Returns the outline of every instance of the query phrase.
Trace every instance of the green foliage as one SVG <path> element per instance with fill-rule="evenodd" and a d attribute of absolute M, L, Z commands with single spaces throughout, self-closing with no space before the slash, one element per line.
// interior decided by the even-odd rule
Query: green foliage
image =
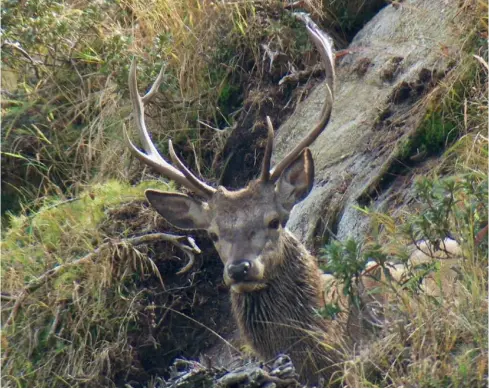
<path fill-rule="evenodd" d="M 395 326 L 388 326 L 368 348 L 363 357 L 354 356 L 347 364 L 349 380 L 359 380 L 357 386 L 478 387 L 487 385 L 487 263 L 488 259 L 487 232 L 483 235 L 488 223 L 488 190 L 487 171 L 474 171 L 442 178 L 422 178 L 414 185 L 416 193 L 415 211 L 396 224 L 389 216 L 364 210 L 371 218 L 374 232 L 369 242 L 360 243 L 350 239 L 343 242 L 331 242 L 322 252 L 327 263 L 324 270 L 331 272 L 343 287 L 342 293 L 355 308 L 364 309 L 362 292 L 358 276 L 369 277 L 384 288 L 391 301 L 383 314 L 388 323 L 400 323 Z M 446 237 L 453 237 L 461 245 L 463 253 L 455 264 L 452 259 L 436 259 L 434 250 L 444 253 Z M 335 318 L 342 310 L 340 295 L 336 301 L 328 305 L 321 313 L 324 317 Z M 405 247 L 410 244 L 428 257 L 426 262 L 410 262 Z M 447 266 L 456 270 L 458 280 L 449 286 L 441 281 Z M 406 273 L 398 282 L 393 276 L 396 263 L 404 266 Z M 436 295 L 426 295 L 424 282 L 430 280 Z M 383 273 L 366 271 L 376 267 Z M 436 373 L 431 369 L 434 362 L 437 367 Z M 422 241 L 432 243 L 426 246 Z"/>
<path fill-rule="evenodd" d="M 333 274 L 343 285 L 343 289 L 342 291 L 345 296 L 353 296 L 353 285 L 355 281 L 365 269 L 365 267 L 369 260 L 367 253 L 363 252 L 361 244 L 352 239 L 348 239 L 344 242 L 334 241 L 326 246 L 322 251 L 322 255 L 328 260 L 327 264 L 322 268 L 325 272 Z"/>
<path fill-rule="evenodd" d="M 401 227 L 404 233 L 414 242 L 425 240 L 437 246 L 444 237 L 451 236 L 468 243 L 473 242 L 476 237 L 477 232 L 481 231 L 488 223 L 488 185 L 487 176 L 475 173 L 468 173 L 461 176 L 454 176 L 436 180 L 425 178 L 420 179 L 416 184 L 416 189 L 422 209 L 417 215 L 413 215 L 410 221 Z"/>
<path fill-rule="evenodd" d="M 488 183 L 486 174 L 468 173 L 464 175 L 452 176 L 441 179 L 422 178 L 415 183 L 417 212 L 411 215 L 397 229 L 398 239 L 411 243 L 417 248 L 420 241 L 429 242 L 433 247 L 443 249 L 443 241 L 448 237 L 453 237 L 458 241 L 473 246 L 477 233 L 483 230 L 488 224 Z M 403 250 L 397 251 L 395 256 L 387 255 L 380 241 L 366 244 L 358 242 L 352 239 L 348 239 L 344 242 L 334 241 L 325 246 L 321 254 L 327 262 L 323 268 L 325 272 L 333 274 L 343 284 L 343 295 L 348 296 L 354 296 L 356 288 L 354 288 L 359 276 L 364 272 L 369 261 L 377 263 L 383 270 L 385 276 L 389 279 L 390 270 L 386 264 L 388 261 L 406 264 L 408 257 Z M 419 284 L 421 280 L 433 270 L 433 266 L 418 265 L 415 270 L 419 272 L 413 275 L 415 282 L 407 280 L 405 284 Z M 487 251 L 487 241 L 480 241 L 477 250 L 481 250 L 481 259 Z M 386 218 L 381 218 L 377 215 L 372 214 L 373 223 L 385 222 Z M 380 239 L 379 235 L 373 239 Z M 371 213 L 365 209 L 366 214 Z M 422 275 L 419 270 L 424 270 Z"/>

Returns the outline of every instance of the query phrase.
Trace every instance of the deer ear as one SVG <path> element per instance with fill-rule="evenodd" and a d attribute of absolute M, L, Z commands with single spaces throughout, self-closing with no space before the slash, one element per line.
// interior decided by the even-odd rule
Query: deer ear
<path fill-rule="evenodd" d="M 156 209 L 158 213 L 162 216 L 171 224 L 180 229 L 207 229 L 209 224 L 208 217 L 208 209 L 206 203 L 202 203 L 187 196 L 182 194 L 164 192 L 150 189 L 145 191 L 145 195 L 150 204 Z"/>
<path fill-rule="evenodd" d="M 305 148 L 298 157 L 285 168 L 276 185 L 276 192 L 280 202 L 285 209 L 289 212 L 293 207 L 293 206 L 305 198 L 310 192 L 312 188 L 314 180 L 314 164 L 311 152 L 308 148 Z"/>

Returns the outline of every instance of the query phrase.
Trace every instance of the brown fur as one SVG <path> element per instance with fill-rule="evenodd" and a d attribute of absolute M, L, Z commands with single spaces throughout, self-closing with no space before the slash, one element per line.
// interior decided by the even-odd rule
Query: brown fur
<path fill-rule="evenodd" d="M 327 379 L 332 371 L 332 366 L 340 360 L 339 339 L 343 337 L 337 332 L 332 336 L 331 330 L 342 332 L 337 323 L 332 323 L 328 329 L 326 321 L 319 316 L 318 312 L 322 304 L 322 282 L 315 258 L 310 255 L 302 244 L 288 230 L 283 230 L 274 258 L 267 258 L 267 260 L 281 263 L 275 269 L 274 274 L 267 274 L 267 288 L 252 293 L 239 293 L 231 292 L 232 307 L 242 335 L 246 341 L 263 360 L 271 360 L 281 353 L 288 354 L 300 375 L 301 381 L 309 385 L 320 385 L 320 378 Z"/>

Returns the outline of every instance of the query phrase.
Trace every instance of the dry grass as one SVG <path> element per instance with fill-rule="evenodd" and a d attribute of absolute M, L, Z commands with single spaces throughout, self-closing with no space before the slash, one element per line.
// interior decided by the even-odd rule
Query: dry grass
<path fill-rule="evenodd" d="M 141 309 L 147 305 L 147 294 L 140 286 L 141 281 L 154 279 L 158 284 L 160 276 L 153 262 L 137 248 L 117 242 L 107 245 L 101 245 L 107 237 L 98 226 L 107 218 L 106 211 L 112 207 L 120 207 L 121 203 L 141 198 L 143 188 L 158 186 L 163 189 L 168 186 L 154 182 L 147 182 L 137 187 L 129 187 L 116 182 L 111 182 L 101 186 L 95 186 L 72 201 L 46 204 L 36 214 L 14 218 L 2 244 L 2 298 L 10 297 L 2 306 L 3 329 L 2 334 L 2 385 L 39 387 L 54 386 L 113 386 L 116 378 L 125 368 L 128 375 L 135 356 L 129 340 L 132 327 L 137 324 Z M 48 270 L 61 265 L 65 265 L 90 252 L 98 253 L 92 259 L 68 268 L 29 293 L 10 323 L 7 319 L 16 308 L 11 298 L 18 297 L 26 284 L 35 280 Z M 104 249 L 96 250 L 99 245 Z"/>
<path fill-rule="evenodd" d="M 386 287 L 390 302 L 384 310 L 385 326 L 379 330 L 354 353 L 347 357 L 340 382 L 352 387 L 487 387 L 488 369 L 488 318 L 487 231 L 485 238 L 479 241 L 478 236 L 487 224 L 487 172 L 466 172 L 468 185 L 463 184 L 454 193 L 454 206 L 451 212 L 446 212 L 448 227 L 454 237 L 461 245 L 463 257 L 450 261 L 450 268 L 455 268 L 458 276 L 453 285 L 443 282 L 444 267 L 437 265 L 437 259 L 432 259 L 436 269 L 429 274 L 435 281 L 435 295 L 429 295 L 412 288 L 427 274 L 413 278 L 407 283 L 400 285 L 389 283 Z M 404 225 L 399 225 L 386 215 L 373 215 L 378 223 L 390 226 L 377 238 L 382 241 L 382 251 L 391 261 L 401 260 L 405 246 L 412 242 L 410 234 L 405 233 L 406 224 L 419 222 L 416 216 L 405 214 Z M 463 189 L 472 186 L 485 190 L 485 200 L 481 200 Z M 479 151 L 487 154 L 487 141 Z M 466 178 L 461 174 L 458 179 L 462 183 Z M 418 209 L 426 213 L 426 204 Z M 479 148 L 478 144 L 474 143 L 471 148 Z"/>
<path fill-rule="evenodd" d="M 163 377 L 172 360 L 178 356 L 197 357 L 200 350 L 213 344 L 219 337 L 216 331 L 225 336 L 229 331 L 230 314 L 227 295 L 219 292 L 218 286 L 222 279 L 222 265 L 209 241 L 202 236 L 198 238 L 203 252 L 185 274 L 180 274 L 188 259 L 183 251 L 156 231 L 175 232 L 142 199 L 144 190 L 149 187 L 170 190 L 174 189 L 163 182 L 145 181 L 134 187 L 114 180 L 103 184 L 93 185 L 74 199 L 62 201 L 52 198 L 35 213 L 13 217 L 2 243 L 1 281 L 2 285 L 2 385 L 10 387 L 120 387 L 126 385 L 143 386 L 156 377 Z"/>
<path fill-rule="evenodd" d="M 441 291 L 441 297 L 435 298 L 421 294 L 413 294 L 400 287 L 392 296 L 392 301 L 385 313 L 388 325 L 374 336 L 359 354 L 351 355 L 345 364 L 342 380 L 350 386 L 367 387 L 488 387 L 488 275 L 487 206 L 488 154 L 487 122 L 488 106 L 488 70 L 483 59 L 487 57 L 487 44 L 472 44 L 487 34 L 487 19 L 481 19 L 478 26 L 470 26 L 472 43 L 456 68 L 437 89 L 436 94 L 443 97 L 435 101 L 434 111 L 458 137 L 444 153 L 435 165 L 429 164 L 429 172 L 418 167 L 426 179 L 448 183 L 445 199 L 436 205 L 421 203 L 416 199 L 404 210 L 393 209 L 394 216 L 371 213 L 378 235 L 373 239 L 382 242 L 383 251 L 392 258 L 401 258 L 405 247 L 419 239 L 436 240 L 436 234 L 446 231 L 461 244 L 463 255 L 458 262 L 458 280 L 451 291 Z M 424 224 L 427 208 L 432 207 L 439 211 L 452 202 L 451 210 L 435 225 Z M 436 136 L 442 135 L 448 138 L 448 133 L 435 134 L 446 129 L 435 125 L 424 129 Z M 413 222 L 418 226 L 413 229 L 405 228 Z M 435 202 L 435 192 L 428 193 Z M 466 6 L 473 6 L 475 2 L 467 2 Z"/>
<path fill-rule="evenodd" d="M 133 0 L 102 4 L 83 1 L 59 2 L 52 0 L 34 0 L 23 6 L 16 2 L 6 2 L 3 19 L 3 83 L 6 87 L 2 102 L 3 129 L 2 138 L 2 162 L 5 168 L 3 173 L 2 210 L 19 211 L 19 201 L 35 209 L 40 205 L 36 200 L 52 194 L 74 196 L 90 181 L 102 182 L 108 178 L 135 180 L 140 173 L 138 166 L 127 166 L 129 156 L 122 138 L 122 126 L 129 121 L 130 107 L 127 100 L 126 78 L 131 55 L 139 58 L 139 77 L 141 90 L 153 80 L 162 64 L 166 66 L 164 89 L 149 111 L 148 121 L 156 142 L 165 151 L 168 137 L 173 138 L 179 150 L 193 168 L 211 180 L 217 178 L 216 160 L 222 150 L 225 134 L 209 129 L 233 126 L 248 89 L 259 87 L 261 80 L 277 76 L 269 73 L 269 59 L 264 54 L 263 44 L 280 54 L 286 59 L 280 70 L 283 76 L 288 70 L 288 61 L 299 67 L 307 66 L 312 54 L 303 27 L 285 12 L 282 3 L 276 0 L 232 2 L 204 2 L 192 0 L 161 0 L 157 1 Z M 349 11 L 341 15 L 336 2 L 321 3 L 316 0 L 301 2 L 301 8 L 311 11 L 338 27 L 343 17 L 348 21 L 362 19 L 358 0 L 348 1 Z"/>
<path fill-rule="evenodd" d="M 216 157 L 205 146 L 221 135 L 199 125 L 199 120 L 217 128 L 230 119 L 227 113 L 221 112 L 241 79 L 230 80 L 231 73 L 250 71 L 241 68 L 246 61 L 262 61 L 257 37 L 265 35 L 270 21 L 257 22 L 255 3 L 208 3 L 170 0 L 151 2 L 137 0 L 97 6 L 84 2 L 57 3 L 53 1 L 43 2 L 39 0 L 22 7 L 13 3 L 6 6 L 4 21 L 5 34 L 3 47 L 5 62 L 4 84 L 10 87 L 2 102 L 3 128 L 2 134 L 4 174 L 2 179 L 6 188 L 2 207 L 15 206 L 16 197 L 27 203 L 46 195 L 65 193 L 75 196 L 84 184 L 94 179 L 100 182 L 107 178 L 134 178 L 135 169 L 124 165 L 128 155 L 122 139 L 122 125 L 128 121 L 131 109 L 125 97 L 127 73 L 131 55 L 141 57 L 139 77 L 141 88 L 145 88 L 153 79 L 162 64 L 166 64 L 165 88 L 157 102 L 158 108 L 149 110 L 151 118 L 150 123 L 156 142 L 165 145 L 168 137 L 173 137 L 178 145 L 190 141 L 192 147 L 183 149 L 184 155 L 192 157 L 190 163 L 213 175 L 205 164 Z M 280 3 L 268 1 L 256 5 L 278 9 Z M 19 26 L 17 20 L 25 20 L 25 26 Z"/>
<path fill-rule="evenodd" d="M 134 188 L 106 179 L 112 177 L 134 180 L 141 175 L 139 167 L 126 164 L 129 159 L 121 134 L 130 112 L 125 87 L 130 55 L 141 57 L 139 72 L 141 90 L 153 80 L 162 62 L 167 64 L 165 88 L 149 111 L 148 123 L 163 151 L 168 137 L 174 138 L 194 169 L 211 178 L 217 175 L 211 166 L 222 144 L 222 135 L 201 128 L 198 121 L 220 128 L 233 124 L 233 112 L 223 112 L 246 74 L 254 72 L 258 81 L 271 76 L 260 45 L 264 43 L 295 61 L 308 51 L 305 35 L 290 39 L 295 33 L 291 20 L 284 23 L 280 3 L 273 1 L 251 2 L 149 1 L 127 0 L 96 8 L 93 15 L 87 2 L 27 2 L 44 6 L 43 25 L 30 26 L 27 18 L 31 8 L 21 9 L 9 4 L 15 23 L 4 19 L 5 39 L 20 40 L 31 61 L 13 47 L 5 63 L 13 73 L 13 90 L 2 102 L 3 125 L 2 138 L 2 193 L 25 200 L 21 216 L 12 218 L 2 243 L 2 266 L 3 320 L 10 316 L 15 296 L 26 284 L 58 265 L 65 264 L 96 250 L 109 238 L 118 239 L 158 227 L 153 213 L 146 210 L 133 221 L 134 213 L 122 203 L 141 198 L 144 187 L 167 188 L 166 184 L 145 182 Z M 10 386 L 116 386 L 138 376 L 138 385 L 151 380 L 141 356 L 160 362 L 161 344 L 174 336 L 165 353 L 181 353 L 174 339 L 187 349 L 196 348 L 191 339 L 196 330 L 185 322 L 170 334 L 164 324 L 170 309 L 191 315 L 201 305 L 207 313 L 210 306 L 194 300 L 208 284 L 180 286 L 188 296 L 173 300 L 162 289 L 160 279 L 147 250 L 116 244 L 106 246 L 93 262 L 71 268 L 28 296 L 13 323 L 2 330 L 2 384 Z M 360 355 L 347 360 L 343 381 L 360 386 L 482 386 L 487 384 L 487 245 L 474 245 L 474 224 L 454 221 L 451 225 L 463 243 L 464 255 L 460 293 L 456 302 L 449 299 L 440 301 L 401 293 L 388 317 L 392 325 Z M 482 180 L 487 178 L 487 73 L 482 63 L 476 59 L 469 93 L 454 91 L 456 111 L 445 112 L 447 118 L 453 119 L 461 136 L 445 154 L 436 173 L 463 175 L 470 172 Z M 342 23 L 340 15 L 314 1 L 305 4 L 326 19 Z M 395 235 L 396 223 L 384 241 L 391 250 L 407 241 Z M 171 246 L 152 246 L 162 259 L 174 258 Z M 165 284 L 183 264 L 174 259 L 166 275 Z M 111 211 L 128 212 L 115 222 Z M 39 40 L 26 39 L 37 28 Z M 55 6 L 57 18 L 47 15 Z M 486 58 L 486 52 L 476 52 L 479 57 Z M 339 29 L 339 38 L 348 35 Z"/>

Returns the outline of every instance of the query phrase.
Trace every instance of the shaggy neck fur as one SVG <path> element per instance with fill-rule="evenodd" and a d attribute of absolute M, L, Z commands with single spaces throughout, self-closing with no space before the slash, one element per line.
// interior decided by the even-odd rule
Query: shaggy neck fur
<path fill-rule="evenodd" d="M 317 312 L 321 305 L 321 280 L 319 270 L 315 260 L 298 240 L 286 229 L 282 235 L 277 254 L 282 259 L 267 282 L 267 288 L 251 293 L 239 293 L 231 292 L 233 311 L 242 335 L 255 352 L 265 361 L 272 360 L 280 353 L 288 354 L 297 370 L 302 381 L 309 385 L 321 384 L 322 379 L 328 379 L 333 364 L 339 361 L 339 353 L 333 346 L 341 335 L 338 331 L 335 338 L 328 335 L 328 328 L 332 330 L 331 325 L 327 325 Z"/>

